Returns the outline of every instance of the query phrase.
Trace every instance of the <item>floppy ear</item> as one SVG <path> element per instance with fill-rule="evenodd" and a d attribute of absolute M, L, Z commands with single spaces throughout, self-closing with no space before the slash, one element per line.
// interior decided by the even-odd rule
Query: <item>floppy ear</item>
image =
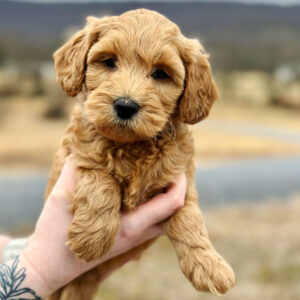
<path fill-rule="evenodd" d="M 67 42 L 53 54 L 54 61 L 55 65 L 56 75 L 57 80 L 63 89 L 69 96 L 73 97 L 77 95 L 81 90 L 85 75 L 85 68 L 87 55 L 90 48 L 99 38 L 99 26 L 96 24 L 99 23 L 99 19 L 92 17 L 87 17 L 87 24 L 84 29 L 80 31 L 73 35 L 69 41 Z"/>
<path fill-rule="evenodd" d="M 213 103 L 218 98 L 218 93 L 216 85 L 212 75 L 210 65 L 208 61 L 208 57 L 198 40 L 188 39 L 184 38 L 184 40 L 180 47 L 182 59 L 186 69 L 185 88 L 179 104 L 179 119 L 183 122 L 189 124 L 194 124 L 205 118 L 208 114 Z"/>

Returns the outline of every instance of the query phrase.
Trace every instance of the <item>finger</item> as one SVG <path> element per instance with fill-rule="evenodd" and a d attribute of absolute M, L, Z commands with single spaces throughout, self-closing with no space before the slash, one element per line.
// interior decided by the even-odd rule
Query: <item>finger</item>
<path fill-rule="evenodd" d="M 135 228 L 139 228 L 139 231 L 142 231 L 154 224 L 156 224 L 166 219 L 172 215 L 178 210 L 183 207 L 184 203 L 185 196 L 186 190 L 186 176 L 182 172 L 176 179 L 175 183 L 171 184 L 166 193 L 159 194 L 146 203 L 142 205 L 132 212 L 128 214 L 127 219 Z"/>
<path fill-rule="evenodd" d="M 141 244 L 145 242 L 154 238 L 156 238 L 160 236 L 164 233 L 163 228 L 161 225 L 154 225 L 152 226 L 147 228 L 143 234 L 142 238 L 137 242 L 136 246 Z"/>
<path fill-rule="evenodd" d="M 69 156 L 66 160 L 60 175 L 51 193 L 65 191 L 69 193 L 73 193 L 75 188 L 75 175 L 76 167 L 72 158 L 72 156 Z"/>
<path fill-rule="evenodd" d="M 162 235 L 163 233 L 163 229 L 161 225 L 153 225 L 142 232 L 142 235 L 137 236 L 132 240 L 129 239 L 123 242 L 125 247 L 123 250 L 126 248 L 129 250 L 138 246 L 148 241 L 156 238 Z"/>
<path fill-rule="evenodd" d="M 134 235 L 130 237 L 126 237 L 126 239 L 118 238 L 117 236 L 116 241 L 116 242 L 112 248 L 107 255 L 106 255 L 100 259 L 100 263 L 101 263 L 108 260 L 112 258 L 120 255 L 150 240 L 158 237 L 163 234 L 163 230 L 162 226 L 158 225 L 153 225 L 145 230 L 145 231 L 140 232 L 138 235 Z"/>

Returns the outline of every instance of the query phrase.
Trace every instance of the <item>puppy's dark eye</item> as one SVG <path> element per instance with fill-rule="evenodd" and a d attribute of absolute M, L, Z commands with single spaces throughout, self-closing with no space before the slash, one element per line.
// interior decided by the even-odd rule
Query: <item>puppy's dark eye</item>
<path fill-rule="evenodd" d="M 169 78 L 168 74 L 163 70 L 161 69 L 156 69 L 151 75 L 153 78 L 158 79 L 164 79 Z"/>
<path fill-rule="evenodd" d="M 101 62 L 107 67 L 111 69 L 117 68 L 116 67 L 116 59 L 112 58 L 108 58 L 110 59 L 106 59 Z"/>

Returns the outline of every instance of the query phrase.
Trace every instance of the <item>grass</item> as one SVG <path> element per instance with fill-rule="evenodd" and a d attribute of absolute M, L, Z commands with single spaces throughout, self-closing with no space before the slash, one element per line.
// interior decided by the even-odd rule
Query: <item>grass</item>
<path fill-rule="evenodd" d="M 300 197 L 296 197 L 285 202 L 224 207 L 207 211 L 204 214 L 209 233 L 215 246 L 230 263 L 236 272 L 237 286 L 221 298 L 225 300 L 256 300 L 260 299 L 269 300 L 295 300 L 300 299 L 300 241 L 299 237 L 300 215 Z M 165 238 L 161 238 L 158 242 L 145 252 L 140 261 L 130 263 L 116 272 L 101 285 L 96 299 L 113 300 L 123 300 L 127 299 L 136 300 L 151 300 L 155 299 L 162 300 L 194 300 L 198 299 L 209 300 L 221 299 L 213 295 L 196 292 L 180 271 L 174 251 L 169 241 Z"/>

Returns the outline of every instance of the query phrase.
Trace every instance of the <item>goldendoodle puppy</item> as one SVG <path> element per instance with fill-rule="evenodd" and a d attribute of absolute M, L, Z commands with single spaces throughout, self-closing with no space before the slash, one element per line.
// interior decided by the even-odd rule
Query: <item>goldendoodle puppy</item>
<path fill-rule="evenodd" d="M 185 206 L 165 223 L 165 231 L 175 248 L 181 269 L 197 290 L 219 294 L 224 293 L 235 284 L 234 273 L 230 267 L 214 248 L 209 239 L 198 204 L 198 197 L 194 181 L 193 141 L 186 124 L 194 124 L 205 118 L 218 94 L 205 51 L 198 41 L 184 37 L 177 26 L 159 13 L 143 9 L 139 9 L 116 16 L 100 18 L 88 17 L 86 27 L 77 33 L 54 54 L 57 79 L 65 92 L 72 97 L 78 95 L 79 103 L 74 111 L 60 148 L 56 154 L 47 190 L 48 195 L 59 176 L 66 157 L 72 152 L 79 168 L 76 175 L 76 190 L 73 197 L 72 208 L 74 219 L 69 231 L 69 246 L 78 258 L 88 261 L 102 257 L 112 246 L 120 224 L 120 214 L 122 210 L 130 210 L 164 190 L 180 173 L 185 172 L 188 182 Z M 67 299 L 76 300 L 91 299 L 97 287 L 97 282 L 102 270 L 111 268 L 118 259 L 123 259 L 126 254 L 106 263 L 82 276 L 49 298 L 54 299 Z M 148 243 L 131 250 L 137 254 L 147 247 Z"/>

